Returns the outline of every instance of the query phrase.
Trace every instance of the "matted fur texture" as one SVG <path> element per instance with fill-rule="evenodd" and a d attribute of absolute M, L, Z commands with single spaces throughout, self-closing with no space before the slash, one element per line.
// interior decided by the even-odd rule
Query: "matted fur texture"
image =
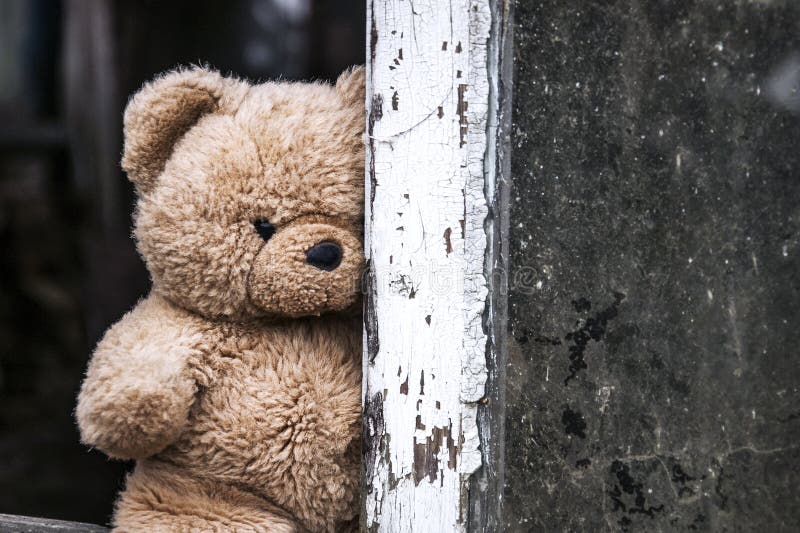
<path fill-rule="evenodd" d="M 138 460 L 115 509 L 114 524 L 117 531 L 330 531 L 352 528 L 357 523 L 359 482 L 361 328 L 358 313 L 358 282 L 362 266 L 364 82 L 362 68 L 345 72 L 334 86 L 318 83 L 267 83 L 256 86 L 201 68 L 172 72 L 143 87 L 126 109 L 123 166 L 140 194 L 135 215 L 135 237 L 153 279 L 153 292 L 104 335 L 90 363 L 75 411 L 83 441 L 115 458 Z M 306 264 L 305 251 L 321 242 L 334 242 L 343 252 L 341 264 L 331 272 Z M 277 229 L 268 242 L 261 239 L 252 224 L 268 219 Z"/>

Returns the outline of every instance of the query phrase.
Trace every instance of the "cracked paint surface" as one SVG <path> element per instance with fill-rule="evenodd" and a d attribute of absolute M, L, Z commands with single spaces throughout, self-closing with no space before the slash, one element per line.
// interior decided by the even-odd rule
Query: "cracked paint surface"
<path fill-rule="evenodd" d="M 476 409 L 485 394 L 487 339 L 483 324 L 487 301 L 487 197 L 493 197 L 484 175 L 486 161 L 489 106 L 488 43 L 491 18 L 489 1 L 429 1 L 372 0 L 368 5 L 369 34 L 367 160 L 366 252 L 370 268 L 369 293 L 366 297 L 366 341 L 364 393 L 365 415 L 365 477 L 362 524 L 369 531 L 463 531 L 467 520 L 465 493 L 469 477 L 482 464 Z"/>

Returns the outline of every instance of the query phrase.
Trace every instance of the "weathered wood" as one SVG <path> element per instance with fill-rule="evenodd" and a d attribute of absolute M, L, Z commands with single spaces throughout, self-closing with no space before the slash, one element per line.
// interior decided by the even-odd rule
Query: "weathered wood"
<path fill-rule="evenodd" d="M 107 528 L 92 524 L 55 520 L 42 518 L 19 516 L 14 515 L 0 514 L 0 532 L 9 533 L 97 533 L 110 531 Z"/>
<path fill-rule="evenodd" d="M 466 529 L 469 476 L 482 465 L 477 414 L 477 406 L 486 399 L 489 307 L 487 286 L 494 264 L 490 208 L 495 195 L 495 154 L 487 146 L 494 140 L 489 119 L 497 99 L 490 99 L 489 70 L 498 66 L 489 60 L 489 41 L 492 16 L 490 1 L 453 1 L 448 4 L 432 1 L 374 0 L 368 4 L 368 124 L 366 252 L 370 270 L 366 297 L 364 358 L 365 466 L 362 526 L 369 531 L 458 531 Z"/>
<path fill-rule="evenodd" d="M 505 392 L 507 356 L 508 276 L 509 243 L 510 175 L 511 146 L 510 139 L 512 108 L 513 52 L 512 44 L 513 6 L 511 0 L 495 0 L 490 2 L 492 13 L 492 23 L 488 45 L 488 73 L 490 85 L 487 136 L 487 155 L 485 165 L 493 165 L 494 174 L 493 185 L 486 191 L 490 201 L 489 221 L 486 225 L 489 249 L 486 266 L 491 265 L 491 274 L 488 279 L 489 305 L 485 326 L 488 336 L 487 363 L 487 379 L 485 399 L 478 407 L 478 423 L 483 463 L 482 468 L 471 477 L 469 489 L 469 517 L 468 530 L 472 533 L 501 531 L 505 468 Z"/>

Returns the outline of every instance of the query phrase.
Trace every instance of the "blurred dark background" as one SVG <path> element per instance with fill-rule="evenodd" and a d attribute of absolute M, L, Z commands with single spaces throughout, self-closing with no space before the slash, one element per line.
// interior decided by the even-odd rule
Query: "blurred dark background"
<path fill-rule="evenodd" d="M 201 63 L 254 80 L 279 77 L 291 79 L 334 79 L 346 66 L 364 63 L 364 1 L 338 2 L 331 0 L 252 0 L 155 2 L 143 0 L 0 0 L 0 512 L 107 523 L 115 496 L 130 465 L 108 461 L 102 453 L 81 446 L 71 412 L 89 355 L 102 332 L 148 291 L 148 276 L 130 237 L 133 191 L 119 168 L 122 111 L 129 95 L 159 72 L 182 64 Z"/>

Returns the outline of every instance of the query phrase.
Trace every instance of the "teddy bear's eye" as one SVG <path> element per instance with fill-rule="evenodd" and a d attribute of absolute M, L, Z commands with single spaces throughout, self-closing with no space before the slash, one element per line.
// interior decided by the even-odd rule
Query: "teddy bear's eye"
<path fill-rule="evenodd" d="M 275 232 L 275 228 L 269 221 L 265 220 L 258 220 L 254 222 L 254 226 L 259 236 L 266 242 L 272 237 Z"/>

